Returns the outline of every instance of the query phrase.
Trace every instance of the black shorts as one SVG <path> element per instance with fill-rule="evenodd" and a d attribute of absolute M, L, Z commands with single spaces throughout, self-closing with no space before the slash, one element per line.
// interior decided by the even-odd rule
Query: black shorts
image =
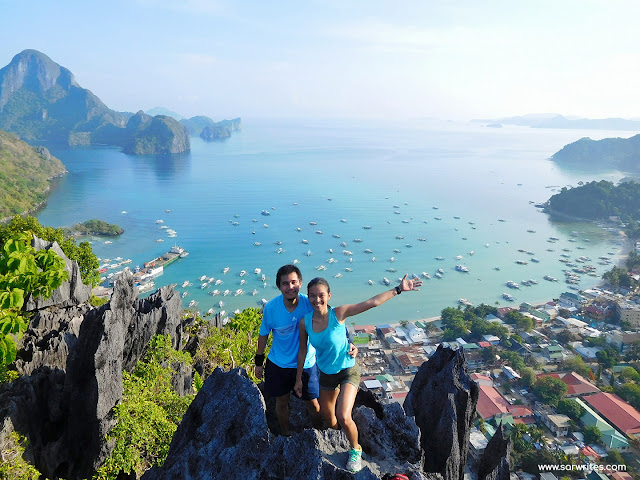
<path fill-rule="evenodd" d="M 295 384 L 297 372 L 297 368 L 282 368 L 272 362 L 267 358 L 264 371 L 265 383 L 265 389 L 268 395 L 272 397 L 280 397 L 288 394 L 293 391 Z M 302 379 L 303 386 L 302 391 L 302 400 L 310 400 L 318 398 L 319 394 L 319 378 L 317 365 L 303 370 Z"/>

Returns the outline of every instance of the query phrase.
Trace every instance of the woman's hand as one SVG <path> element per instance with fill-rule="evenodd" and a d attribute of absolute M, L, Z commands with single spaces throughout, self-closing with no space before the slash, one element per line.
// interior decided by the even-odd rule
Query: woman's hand
<path fill-rule="evenodd" d="M 294 388 L 294 392 L 298 398 L 301 398 L 302 396 L 302 380 L 300 379 L 301 380 L 296 380 L 296 382 Z"/>
<path fill-rule="evenodd" d="M 400 285 L 400 287 L 402 291 L 406 291 L 419 290 L 419 288 L 422 284 L 424 282 L 418 278 L 416 278 L 408 279 L 408 274 L 405 274 Z"/>
<path fill-rule="evenodd" d="M 354 358 L 356 357 L 358 352 L 358 348 L 352 343 L 350 343 L 349 346 L 348 355 L 349 355 Z"/>

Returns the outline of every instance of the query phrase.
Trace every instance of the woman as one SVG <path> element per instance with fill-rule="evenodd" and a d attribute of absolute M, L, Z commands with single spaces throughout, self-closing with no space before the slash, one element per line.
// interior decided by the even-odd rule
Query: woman
<path fill-rule="evenodd" d="M 316 360 L 320 373 L 320 389 L 319 398 L 320 410 L 327 427 L 335 429 L 341 426 L 351 446 L 346 467 L 350 472 L 358 472 L 361 468 L 362 450 L 358 442 L 358 430 L 351 416 L 360 381 L 360 372 L 354 357 L 349 355 L 349 345 L 344 324 L 347 317 L 356 315 L 381 304 L 405 291 L 417 290 L 423 283 L 418 279 L 408 279 L 405 274 L 400 285 L 360 303 L 343 305 L 335 308 L 328 305 L 331 295 L 329 283 L 323 278 L 315 278 L 307 285 L 308 295 L 313 311 L 300 320 L 299 329 L 300 341 L 296 382 L 294 389 L 299 396 L 302 391 L 302 373 L 307 350 L 307 338 L 316 350 Z"/>

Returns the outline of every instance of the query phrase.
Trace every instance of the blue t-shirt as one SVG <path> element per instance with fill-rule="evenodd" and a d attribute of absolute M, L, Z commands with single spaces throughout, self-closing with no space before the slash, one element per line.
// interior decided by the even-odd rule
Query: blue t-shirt
<path fill-rule="evenodd" d="M 264 308 L 262 321 L 259 332 L 263 336 L 267 336 L 272 332 L 272 345 L 268 355 L 270 361 L 282 368 L 297 368 L 299 341 L 299 322 L 307 313 L 313 311 L 307 295 L 299 294 L 298 304 L 293 312 L 289 312 L 285 307 L 283 295 L 278 296 L 267 303 Z M 307 355 L 305 361 L 304 368 L 309 368 L 316 364 L 315 349 L 307 342 Z"/>
<path fill-rule="evenodd" d="M 349 347 L 349 342 L 346 329 L 344 324 L 340 324 L 336 316 L 333 308 L 329 306 L 329 313 L 328 326 L 320 332 L 317 333 L 313 331 L 313 312 L 306 314 L 304 318 L 306 331 L 310 342 L 316 350 L 316 360 L 320 371 L 326 374 L 335 374 L 346 368 L 354 367 L 356 359 L 348 355 Z"/>

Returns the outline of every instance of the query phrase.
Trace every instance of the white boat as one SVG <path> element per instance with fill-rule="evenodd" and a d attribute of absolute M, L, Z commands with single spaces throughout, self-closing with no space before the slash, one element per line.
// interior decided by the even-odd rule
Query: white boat
<path fill-rule="evenodd" d="M 161 224 L 165 222 L 163 221 L 165 220 L 159 219 L 154 222 L 157 224 Z"/>
<path fill-rule="evenodd" d="M 362 228 L 367 230 L 373 228 L 369 225 L 366 225 L 362 227 Z"/>
<path fill-rule="evenodd" d="M 430 279 L 431 278 L 429 274 L 430 273 L 424 272 L 422 272 L 422 277 L 426 279 Z"/>
<path fill-rule="evenodd" d="M 435 259 L 439 261 L 443 261 L 444 259 L 444 257 L 440 256 L 436 256 Z"/>
<path fill-rule="evenodd" d="M 390 285 L 391 282 L 390 281 L 387 277 L 383 277 L 383 283 L 386 285 Z"/>
<path fill-rule="evenodd" d="M 261 299 L 261 304 L 264 305 L 266 305 L 268 303 L 266 299 L 264 298 Z"/>
<path fill-rule="evenodd" d="M 230 268 L 227 266 L 228 267 L 224 267 L 223 270 L 223 274 L 225 274 L 229 272 Z"/>
<path fill-rule="evenodd" d="M 468 273 L 469 271 L 468 267 L 459 264 L 455 266 L 455 269 L 458 271 Z"/>
<path fill-rule="evenodd" d="M 459 304 L 467 306 L 471 306 L 474 304 L 468 300 L 464 298 L 459 298 L 458 301 Z"/>
<path fill-rule="evenodd" d="M 246 271 L 245 270 L 241 270 L 239 273 L 239 274 L 241 277 L 245 275 L 246 275 Z"/>
<path fill-rule="evenodd" d="M 517 283 L 510 280 L 506 282 L 506 286 L 510 287 L 509 288 L 517 289 L 521 288 L 520 287 Z"/>
<path fill-rule="evenodd" d="M 125 210 L 121 211 L 121 214 L 125 214 L 129 213 Z"/>
<path fill-rule="evenodd" d="M 369 278 L 368 283 L 369 285 L 373 285 L 374 282 L 370 279 Z"/>
<path fill-rule="evenodd" d="M 316 267 L 316 270 L 321 271 L 323 271 L 327 269 L 328 268 L 324 265 L 320 265 Z"/>
<path fill-rule="evenodd" d="M 438 268 L 437 272 L 441 274 L 441 275 L 444 274 L 444 270 L 442 268 Z"/>
<path fill-rule="evenodd" d="M 309 244 L 309 241 L 305 239 L 303 239 L 302 238 L 301 243 L 305 244 Z"/>
<path fill-rule="evenodd" d="M 218 280 L 215 280 L 215 285 L 219 285 L 223 283 L 224 282 L 220 279 L 216 279 Z"/>
<path fill-rule="evenodd" d="M 389 260 L 390 262 L 394 262 L 395 260 L 394 256 L 393 258 L 392 256 Z"/>
<path fill-rule="evenodd" d="M 343 218 L 340 220 L 342 223 L 347 223 L 347 220 Z"/>
<path fill-rule="evenodd" d="M 202 283 L 200 287 L 201 289 L 205 289 L 207 288 L 209 284 L 205 282 L 206 283 Z"/>
<path fill-rule="evenodd" d="M 224 306 L 224 303 L 221 299 L 218 303 L 218 307 L 220 307 L 220 308 Z"/>
<path fill-rule="evenodd" d="M 201 281 L 201 282 L 207 279 L 206 275 L 201 275 L 203 276 L 199 277 L 199 281 Z"/>
<path fill-rule="evenodd" d="M 505 300 L 510 301 L 515 301 L 515 298 L 511 295 L 507 293 L 503 293 L 502 296 Z"/>
<path fill-rule="evenodd" d="M 186 288 L 189 284 L 189 282 L 190 281 L 186 280 L 182 283 L 181 287 L 182 285 L 182 288 Z"/>
<path fill-rule="evenodd" d="M 342 273 L 338 273 L 333 276 L 336 278 L 340 278 L 342 277 Z"/>
<path fill-rule="evenodd" d="M 306 252 L 306 256 L 311 256 L 311 251 L 310 249 Z"/>
<path fill-rule="evenodd" d="M 197 305 L 198 303 L 197 301 L 193 300 L 191 300 L 188 305 L 189 308 L 191 308 Z"/>
<path fill-rule="evenodd" d="M 184 291 L 186 292 L 182 292 L 181 297 L 181 298 L 185 298 L 188 294 L 188 292 Z"/>
<path fill-rule="evenodd" d="M 377 259 L 376 258 L 374 255 L 371 259 L 372 263 L 373 262 Z"/>
<path fill-rule="evenodd" d="M 364 253 L 371 254 L 372 252 L 372 250 L 367 248 L 367 249 L 364 250 Z"/>
<path fill-rule="evenodd" d="M 245 279 L 241 279 L 240 284 L 241 285 L 245 285 L 247 283 Z"/>
<path fill-rule="evenodd" d="M 235 289 L 234 296 L 238 296 L 243 294 L 244 293 L 243 289 L 237 289 L 236 291 Z"/>
<path fill-rule="evenodd" d="M 443 273 L 437 272 L 436 271 L 435 276 L 438 278 L 442 278 L 443 275 L 441 274 Z"/>
<path fill-rule="evenodd" d="M 223 296 L 226 296 L 230 294 L 231 293 L 229 289 L 225 289 L 223 293 Z"/>
<path fill-rule="evenodd" d="M 251 293 L 252 296 L 255 296 L 258 292 L 257 288 L 256 290 L 255 288 Z"/>
<path fill-rule="evenodd" d="M 220 290 L 216 289 L 214 289 L 211 293 L 212 296 L 215 296 L 220 294 Z"/>

